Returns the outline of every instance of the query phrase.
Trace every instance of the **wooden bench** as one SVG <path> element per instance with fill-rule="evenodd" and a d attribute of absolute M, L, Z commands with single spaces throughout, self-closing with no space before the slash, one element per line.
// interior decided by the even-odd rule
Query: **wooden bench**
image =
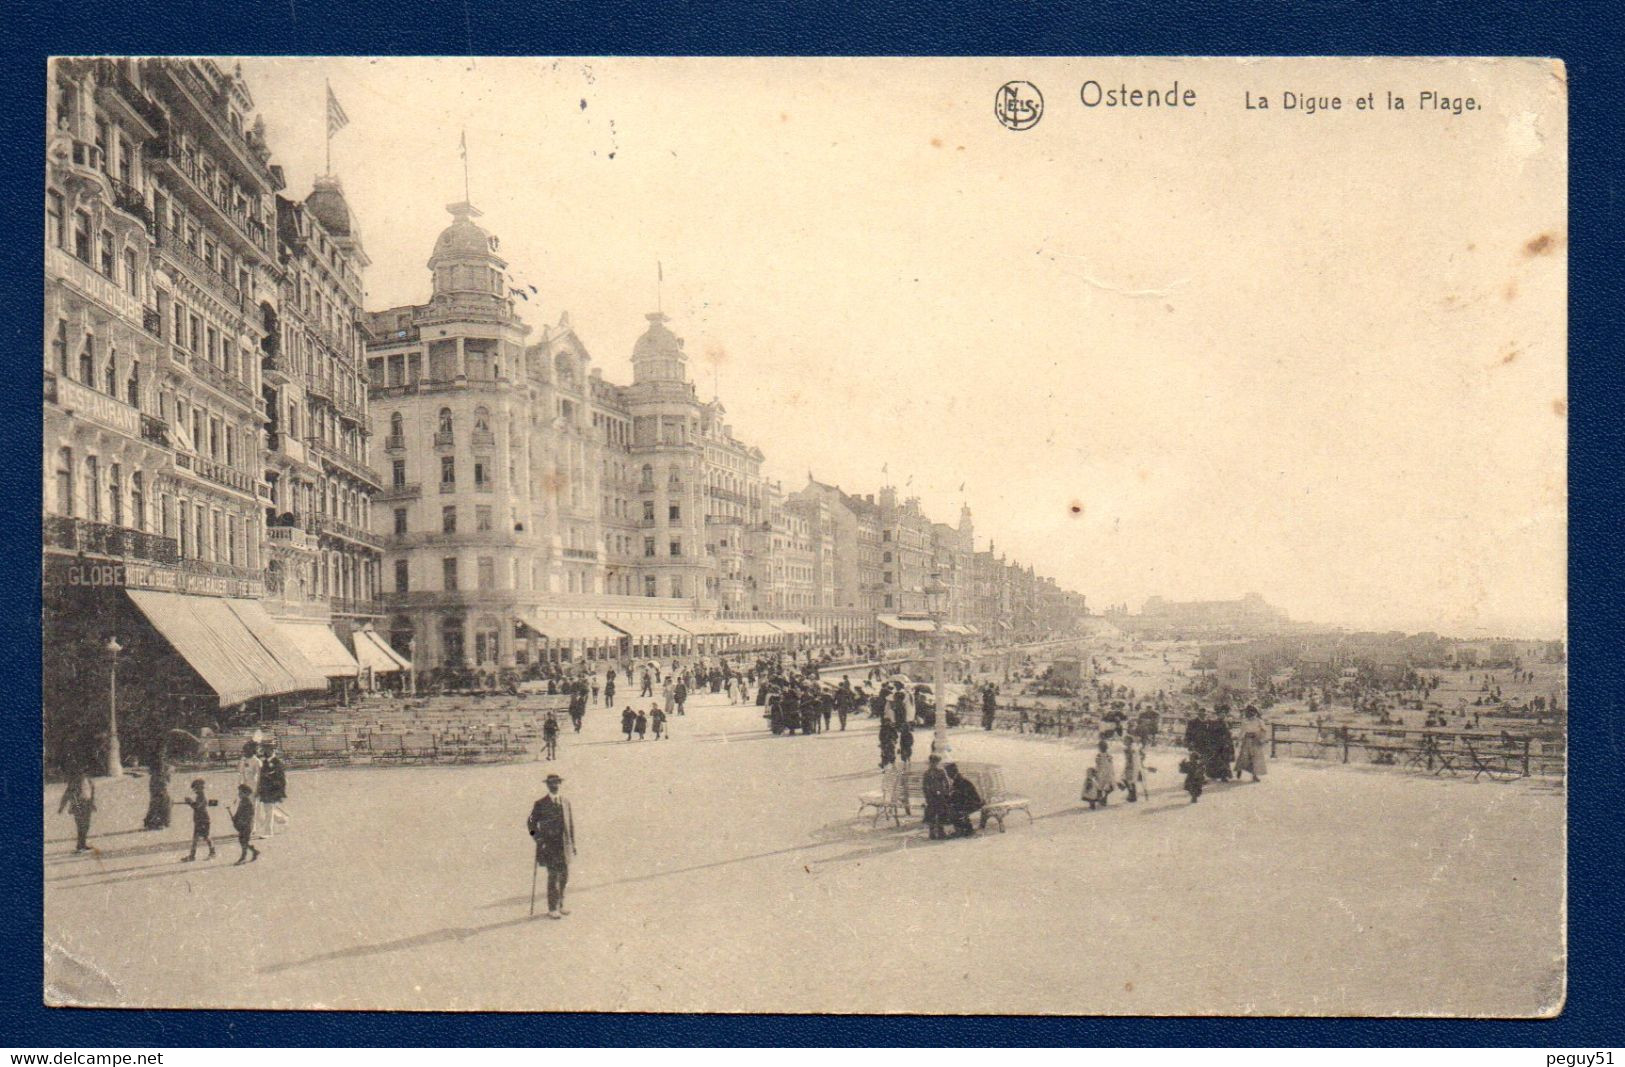
<path fill-rule="evenodd" d="M 859 795 L 860 813 L 872 808 L 875 812 L 871 825 L 876 827 L 881 817 L 890 816 L 896 826 L 901 826 L 901 815 L 912 815 L 916 797 L 923 808 L 923 771 L 890 769 L 882 773 L 882 789 Z M 989 820 L 997 821 L 1001 834 L 1005 829 L 1005 820 L 1012 813 L 1019 810 L 1027 814 L 1031 824 L 1030 798 L 1009 793 L 1000 768 L 991 764 L 959 764 L 960 774 L 975 785 L 984 802 L 978 813 L 984 827 Z"/>
<path fill-rule="evenodd" d="M 895 767 L 882 772 L 882 790 L 864 793 L 859 797 L 860 815 L 869 808 L 876 809 L 872 825 L 877 825 L 882 816 L 889 815 L 897 826 L 902 825 L 899 813 L 912 815 L 913 798 L 920 797 L 923 806 L 923 783 L 924 771 L 904 771 Z"/>

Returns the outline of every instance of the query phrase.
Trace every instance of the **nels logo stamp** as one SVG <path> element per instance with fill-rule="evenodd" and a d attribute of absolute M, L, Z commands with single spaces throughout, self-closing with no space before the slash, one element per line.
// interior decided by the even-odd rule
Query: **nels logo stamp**
<path fill-rule="evenodd" d="M 995 115 L 1001 124 L 1012 131 L 1022 131 L 1035 126 L 1042 116 L 1044 107 L 1042 94 L 1031 82 L 1017 80 L 1006 83 L 997 90 L 995 100 Z"/>

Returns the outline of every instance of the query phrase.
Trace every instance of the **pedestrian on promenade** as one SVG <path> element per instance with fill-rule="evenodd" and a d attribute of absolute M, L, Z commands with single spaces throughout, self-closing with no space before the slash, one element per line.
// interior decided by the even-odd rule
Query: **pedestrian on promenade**
<path fill-rule="evenodd" d="M 526 823 L 527 830 L 535 843 L 535 865 L 547 868 L 547 913 L 549 918 L 558 919 L 570 913 L 564 906 L 570 859 L 576 855 L 576 842 L 572 811 L 569 801 L 560 795 L 561 776 L 550 773 L 545 780 L 548 793 L 536 801 Z"/>
<path fill-rule="evenodd" d="M 614 700 L 616 689 L 616 681 L 612 673 L 604 685 L 605 707 L 612 707 Z"/>
<path fill-rule="evenodd" d="M 879 727 L 880 768 L 884 771 L 894 764 L 896 756 L 897 728 L 889 718 L 882 718 Z"/>
<path fill-rule="evenodd" d="M 645 712 L 641 710 L 636 712 L 634 724 L 637 736 L 639 741 L 644 740 L 648 727 L 648 718 Z M 652 704 L 651 709 L 657 712 L 660 710 L 658 706 Z"/>
<path fill-rule="evenodd" d="M 572 701 L 569 709 L 569 713 L 572 723 L 574 732 L 578 733 L 581 731 L 586 708 L 577 704 Z"/>
<path fill-rule="evenodd" d="M 914 745 L 914 737 L 912 724 L 905 720 L 898 728 L 898 752 L 900 760 L 906 770 L 910 764 Z"/>
<path fill-rule="evenodd" d="M 973 782 L 962 776 L 956 763 L 947 763 L 944 768 L 951 781 L 949 800 L 956 836 L 964 837 L 973 836 L 975 831 L 971 825 L 970 817 L 983 809 L 984 802 Z M 981 828 L 985 828 L 988 816 L 984 813 L 981 819 Z"/>
<path fill-rule="evenodd" d="M 1107 804 L 1117 781 L 1115 765 L 1109 750 L 1109 742 L 1103 738 L 1098 743 L 1094 764 L 1086 773 L 1081 797 L 1093 811 L 1098 806 Z"/>
<path fill-rule="evenodd" d="M 275 741 L 266 741 L 265 746 L 264 764 L 260 772 L 257 794 L 261 815 L 260 837 L 273 837 L 278 819 L 285 824 L 290 820 L 283 806 L 287 796 L 286 766 L 277 751 Z"/>
<path fill-rule="evenodd" d="M 1237 779 L 1244 773 L 1250 774 L 1252 782 L 1261 782 L 1261 776 L 1267 772 L 1266 726 L 1257 707 L 1249 704 L 1244 710 L 1235 763 L 1235 772 Z"/>
<path fill-rule="evenodd" d="M 542 730 L 545 758 L 550 761 L 556 758 L 559 728 L 554 714 L 550 711 L 545 718 Z"/>
<path fill-rule="evenodd" d="M 818 708 L 823 720 L 822 730 L 826 732 L 830 729 L 831 720 L 834 710 L 834 698 L 827 690 L 821 692 L 818 699 Z"/>
<path fill-rule="evenodd" d="M 239 784 L 249 786 L 251 791 L 257 791 L 260 770 L 263 765 L 259 752 L 260 737 L 256 730 L 256 737 L 245 742 L 237 765 Z"/>
<path fill-rule="evenodd" d="M 632 709 L 630 704 L 623 709 L 621 717 L 621 727 L 626 741 L 630 742 L 635 727 L 637 715 Z"/>
<path fill-rule="evenodd" d="M 1203 756 L 1194 748 L 1190 748 L 1186 758 L 1180 762 L 1179 769 L 1184 775 L 1184 788 L 1189 794 L 1193 804 L 1197 802 L 1203 791 L 1206 778 Z"/>
<path fill-rule="evenodd" d="M 183 862 L 195 862 L 200 841 L 208 847 L 207 859 L 213 859 L 217 853 L 211 838 L 211 819 L 208 808 L 216 805 L 217 801 L 208 799 L 205 794 L 206 783 L 204 779 L 198 778 L 191 782 L 193 794 L 181 801 L 191 807 L 193 819 L 193 830 L 189 854 L 183 858 Z"/>
<path fill-rule="evenodd" d="M 924 819 L 928 829 L 928 837 L 933 840 L 947 839 L 946 825 L 950 819 L 950 797 L 952 785 L 945 770 L 941 767 L 941 756 L 931 755 L 928 761 L 929 765 L 922 782 L 925 805 Z"/>
<path fill-rule="evenodd" d="M 1126 798 L 1129 803 L 1135 803 L 1143 795 L 1148 797 L 1144 746 L 1134 735 L 1130 734 L 1123 737 L 1123 772 L 1121 784 L 1126 793 Z"/>
<path fill-rule="evenodd" d="M 651 697 L 653 694 L 653 678 L 650 671 L 647 667 L 642 671 L 641 680 L 641 688 L 640 697 Z"/>
<path fill-rule="evenodd" d="M 689 687 L 686 682 L 680 680 L 676 686 L 673 695 L 675 703 L 675 707 L 676 715 L 683 716 L 686 714 L 684 706 L 689 694 Z"/>
<path fill-rule="evenodd" d="M 660 694 L 664 712 L 668 717 L 672 715 L 674 710 L 676 683 L 672 678 L 668 677 L 661 685 L 661 690 Z"/>
<path fill-rule="evenodd" d="M 74 819 L 76 834 L 75 852 L 89 851 L 88 838 L 93 814 L 96 808 L 94 783 L 87 774 L 77 773 L 70 778 L 59 803 L 58 814 L 68 810 Z"/>
<path fill-rule="evenodd" d="M 654 706 L 651 713 L 651 720 L 654 737 L 657 741 L 663 739 L 666 733 L 665 728 L 667 720 L 666 713 L 658 706 Z"/>
<path fill-rule="evenodd" d="M 1207 770 L 1208 778 L 1227 782 L 1232 778 L 1235 759 L 1235 748 L 1228 704 L 1220 704 L 1211 723 L 1210 760 Z"/>
<path fill-rule="evenodd" d="M 249 860 L 250 852 L 254 862 L 259 858 L 259 850 L 251 842 L 255 821 L 255 800 L 252 790 L 246 784 L 239 784 L 238 789 L 238 802 L 236 807 L 231 810 L 230 815 L 233 825 L 236 830 L 241 850 L 239 858 L 234 865 L 239 865 Z"/>

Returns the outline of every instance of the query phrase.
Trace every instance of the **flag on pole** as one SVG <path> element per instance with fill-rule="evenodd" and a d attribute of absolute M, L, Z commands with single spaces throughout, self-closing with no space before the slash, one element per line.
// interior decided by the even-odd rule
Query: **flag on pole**
<path fill-rule="evenodd" d="M 349 123 L 349 119 L 333 93 L 329 83 L 326 90 L 327 134 L 329 138 Z"/>

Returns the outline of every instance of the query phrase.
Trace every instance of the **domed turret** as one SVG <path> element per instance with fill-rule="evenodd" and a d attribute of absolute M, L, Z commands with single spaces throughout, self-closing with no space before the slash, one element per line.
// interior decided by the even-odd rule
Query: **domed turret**
<path fill-rule="evenodd" d="M 313 191 L 306 199 L 305 206 L 329 234 L 335 237 L 352 236 L 351 213 L 337 177 L 321 176 L 315 179 Z"/>
<path fill-rule="evenodd" d="M 651 381 L 686 381 L 685 365 L 688 357 L 683 350 L 683 341 L 664 325 L 670 319 L 662 313 L 656 312 L 645 315 L 651 325 L 635 343 L 632 358 L 635 384 Z"/>
<path fill-rule="evenodd" d="M 438 237 L 428 265 L 433 273 L 435 295 L 472 294 L 504 299 L 504 271 L 507 264 L 496 254 L 497 240 L 471 220 L 481 214 L 472 204 L 461 202 L 446 207 L 455 219 Z"/>

